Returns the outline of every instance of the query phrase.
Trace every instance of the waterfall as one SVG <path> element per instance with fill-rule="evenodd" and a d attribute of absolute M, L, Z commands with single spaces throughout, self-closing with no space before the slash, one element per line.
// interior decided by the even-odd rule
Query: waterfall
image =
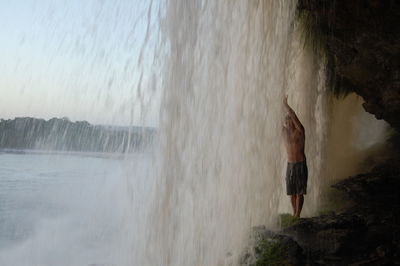
<path fill-rule="evenodd" d="M 306 153 L 309 164 L 309 194 L 306 198 L 304 214 L 309 215 L 315 212 L 321 191 L 319 176 L 324 163 L 324 144 L 328 127 L 326 122 L 329 99 L 325 90 L 324 61 L 303 44 L 298 24 L 294 21 L 296 1 L 190 1 L 172 0 L 167 2 L 160 13 L 160 29 L 164 51 L 161 75 L 163 92 L 160 119 L 160 154 L 153 209 L 148 219 L 154 227 L 148 238 L 149 265 L 235 265 L 252 226 L 263 224 L 273 226 L 279 212 L 288 211 L 289 202 L 284 189 L 284 174 L 286 166 L 286 157 L 282 141 L 282 123 L 284 112 L 282 101 L 285 94 L 289 94 L 289 102 L 297 113 L 306 130 Z"/>
<path fill-rule="evenodd" d="M 337 180 L 360 172 L 359 163 L 380 148 L 378 144 L 387 136 L 386 124 L 376 120 L 362 110 L 360 98 L 352 94 L 344 100 L 333 98 L 326 84 L 326 58 L 323 51 L 313 48 L 304 38 L 305 26 L 296 17 L 297 0 L 144 0 L 32 1 L 6 1 L 0 21 L 6 30 L 1 68 L 4 93 L 0 108 L 0 143 L 19 150 L 0 150 L 0 265 L 64 265 L 179 266 L 238 265 L 253 226 L 264 225 L 273 230 L 278 228 L 279 214 L 292 212 L 285 189 L 286 153 L 283 143 L 282 126 L 285 112 L 282 101 L 286 95 L 305 128 L 306 138 L 305 150 L 309 172 L 308 185 L 302 217 L 318 215 L 329 203 L 329 186 Z M 13 121 L 1 119 L 22 115 Z M 372 166 L 375 158 L 367 161 Z"/>

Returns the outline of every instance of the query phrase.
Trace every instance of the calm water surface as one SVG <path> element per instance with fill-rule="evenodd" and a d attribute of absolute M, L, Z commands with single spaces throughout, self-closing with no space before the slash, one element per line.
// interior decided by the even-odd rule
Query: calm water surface
<path fill-rule="evenodd" d="M 142 198 L 137 193 L 144 193 L 145 187 L 144 181 L 135 169 L 138 163 L 143 167 L 143 162 L 148 161 L 143 154 L 131 155 L 129 159 L 125 158 L 112 158 L 83 154 L 62 154 L 12 153 L 0 152 L 0 265 L 88 265 L 92 264 L 107 265 L 123 265 L 128 262 L 122 261 L 123 254 L 127 254 L 132 247 L 126 237 L 127 223 L 126 209 L 132 207 L 129 202 L 133 200 L 127 197 L 132 194 L 132 181 L 139 189 L 134 191 L 137 198 Z"/>

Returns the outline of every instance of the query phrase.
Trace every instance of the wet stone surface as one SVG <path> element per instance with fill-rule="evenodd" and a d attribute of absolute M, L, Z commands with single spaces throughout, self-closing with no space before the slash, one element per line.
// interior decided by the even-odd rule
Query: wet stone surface
<path fill-rule="evenodd" d="M 338 214 L 323 215 L 316 217 L 299 219 L 296 223 L 277 232 L 272 232 L 261 226 L 253 228 L 252 239 L 250 246 L 242 257 L 241 265 L 400 265 L 400 210 L 399 206 L 400 176 L 399 167 L 392 163 L 378 166 L 369 173 L 351 177 L 333 186 L 344 191 L 356 202 L 354 206 Z M 274 249 L 275 253 L 271 255 L 271 247 L 264 244 L 267 242 L 279 247 Z M 274 257 L 274 262 L 264 259 L 266 255 Z"/>

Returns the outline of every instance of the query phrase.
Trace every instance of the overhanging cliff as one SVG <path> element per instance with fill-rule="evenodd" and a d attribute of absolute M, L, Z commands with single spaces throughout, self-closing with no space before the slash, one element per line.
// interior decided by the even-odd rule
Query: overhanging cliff
<path fill-rule="evenodd" d="M 363 105 L 366 111 L 375 115 L 377 119 L 384 119 L 399 132 L 400 126 L 400 18 L 400 1 L 389 0 L 385 1 L 371 0 L 339 0 L 335 1 L 325 0 L 300 0 L 298 6 L 299 15 L 306 19 L 308 26 L 308 34 L 322 46 L 328 57 L 330 69 L 333 75 L 333 87 L 336 92 L 354 92 L 361 96 L 365 101 Z"/>

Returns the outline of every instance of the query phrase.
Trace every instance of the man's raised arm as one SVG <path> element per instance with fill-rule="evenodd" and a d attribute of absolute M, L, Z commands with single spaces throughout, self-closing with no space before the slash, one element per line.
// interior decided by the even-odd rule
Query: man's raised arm
<path fill-rule="evenodd" d="M 294 123 L 295 125 L 295 127 L 304 132 L 304 128 L 294 111 L 288 104 L 287 102 L 288 96 L 286 95 L 283 102 L 286 109 L 287 110 L 290 117 Z"/>

